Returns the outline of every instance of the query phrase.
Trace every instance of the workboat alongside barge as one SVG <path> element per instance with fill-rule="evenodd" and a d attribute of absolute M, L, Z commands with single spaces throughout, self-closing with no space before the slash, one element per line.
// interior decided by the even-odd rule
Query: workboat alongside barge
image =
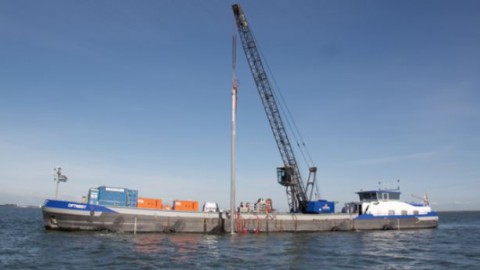
<path fill-rule="evenodd" d="M 355 202 L 347 203 L 342 210 L 343 213 L 358 214 L 354 219 L 354 229 L 361 230 L 381 229 L 385 230 L 392 229 L 408 229 L 437 228 L 439 220 L 437 213 L 431 209 L 427 194 L 421 203 L 409 203 L 400 201 L 400 191 L 398 187 L 397 189 L 383 189 L 357 192 L 361 202 Z"/>
<path fill-rule="evenodd" d="M 237 233 L 248 232 L 264 233 L 275 232 L 306 232 L 339 231 L 384 230 L 417 229 L 437 228 L 438 224 L 438 214 L 432 210 L 427 201 L 420 203 L 408 203 L 400 201 L 400 190 L 374 190 L 357 192 L 361 202 L 347 203 L 341 213 L 314 214 L 294 213 L 237 213 L 234 218 L 227 212 L 180 211 L 120 206 L 109 206 L 58 200 L 47 200 L 42 208 L 45 228 L 49 230 L 78 231 L 104 231 L 132 233 L 141 232 L 170 233 L 209 233 L 220 234 L 230 232 L 230 222 L 234 220 L 234 229 Z"/>

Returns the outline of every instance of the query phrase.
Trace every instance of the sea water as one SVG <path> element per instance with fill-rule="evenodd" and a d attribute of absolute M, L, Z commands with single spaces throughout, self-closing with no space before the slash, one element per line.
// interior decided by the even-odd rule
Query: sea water
<path fill-rule="evenodd" d="M 436 229 L 393 231 L 344 232 L 292 233 L 217 235 L 191 234 L 127 234 L 96 232 L 68 232 L 46 231 L 43 226 L 41 209 L 0 207 L 0 269 L 322 269 L 480 269 L 480 212 L 448 212 L 440 213 L 440 226 Z"/>

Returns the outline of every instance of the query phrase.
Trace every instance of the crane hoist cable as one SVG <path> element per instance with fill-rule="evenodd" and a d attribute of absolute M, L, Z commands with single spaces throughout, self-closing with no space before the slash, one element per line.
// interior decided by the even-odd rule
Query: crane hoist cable
<path fill-rule="evenodd" d="M 290 110 L 286 102 L 282 92 L 269 65 L 257 40 L 253 32 L 251 32 L 252 37 L 256 44 L 256 46 L 263 62 L 266 66 L 266 70 L 269 74 L 269 78 L 272 80 L 274 87 L 272 87 L 272 92 L 275 97 L 275 99 L 279 101 L 277 105 L 280 110 L 282 117 L 285 121 L 288 127 L 287 131 L 291 134 L 304 161 L 307 167 L 313 167 L 314 165 L 313 159 L 312 159 L 302 135 Z"/>
<path fill-rule="evenodd" d="M 268 62 L 265 57 L 261 48 L 253 32 L 251 33 L 255 42 L 259 52 L 268 72 L 271 79 L 275 87 L 272 87 L 272 91 L 276 98 L 276 100 L 279 100 L 278 106 L 283 116 L 283 118 L 286 122 L 289 130 L 300 152 L 307 167 L 311 167 L 315 165 L 301 133 L 291 112 L 280 88 L 277 82 Z"/>

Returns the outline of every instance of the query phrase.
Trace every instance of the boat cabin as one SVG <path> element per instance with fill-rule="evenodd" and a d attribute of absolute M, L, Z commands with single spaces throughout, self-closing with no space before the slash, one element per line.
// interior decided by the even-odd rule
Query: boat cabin
<path fill-rule="evenodd" d="M 401 192 L 397 190 L 375 190 L 373 191 L 361 191 L 357 192 L 358 195 L 361 202 L 381 201 L 396 200 L 400 200 L 400 194 Z"/>
<path fill-rule="evenodd" d="M 355 193 L 359 195 L 360 202 L 352 202 L 346 203 L 342 210 L 342 213 L 357 214 L 363 214 L 365 208 L 365 211 L 369 208 L 364 205 L 368 205 L 371 203 L 377 205 L 381 202 L 386 202 L 399 201 L 401 192 L 397 189 L 395 190 L 378 190 L 360 191 Z"/>

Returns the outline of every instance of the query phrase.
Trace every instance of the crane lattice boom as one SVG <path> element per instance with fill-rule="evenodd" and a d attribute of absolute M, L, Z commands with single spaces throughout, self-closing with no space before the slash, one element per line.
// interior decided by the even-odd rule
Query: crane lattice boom
<path fill-rule="evenodd" d="M 244 51 L 256 85 L 259 93 L 270 125 L 284 164 L 284 167 L 277 168 L 278 180 L 281 185 L 285 186 L 289 203 L 290 210 L 293 212 L 305 211 L 307 202 L 310 198 L 307 198 L 307 191 L 304 186 L 295 156 L 286 131 L 277 104 L 272 88 L 267 76 L 255 41 L 244 13 L 239 5 L 236 4 L 232 6 L 239 34 Z M 310 182 L 310 176 L 307 186 L 313 188 L 314 179 Z M 311 168 L 310 172 L 316 172 L 316 168 Z"/>

